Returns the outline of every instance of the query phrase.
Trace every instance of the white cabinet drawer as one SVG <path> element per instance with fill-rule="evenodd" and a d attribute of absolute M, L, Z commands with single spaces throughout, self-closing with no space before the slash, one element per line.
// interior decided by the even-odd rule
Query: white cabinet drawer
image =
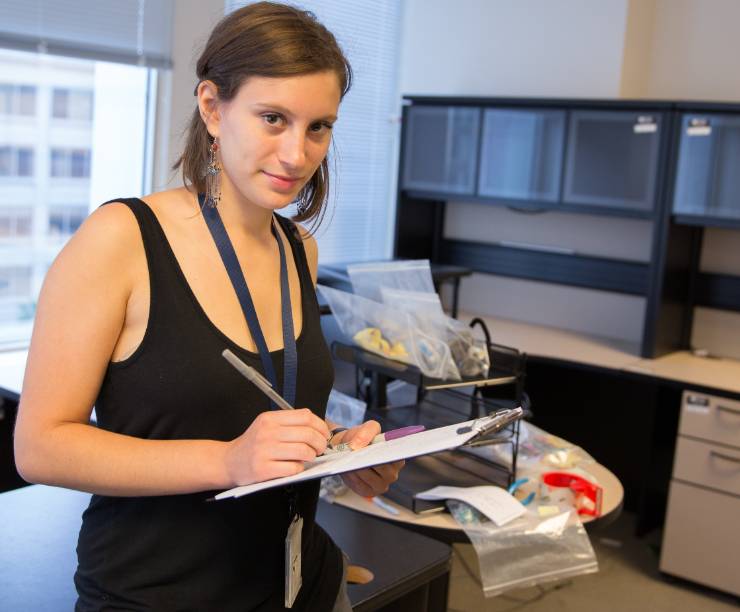
<path fill-rule="evenodd" d="M 740 572 L 737 567 L 740 556 L 740 529 L 737 524 L 740 513 L 740 498 L 731 495 L 714 492 L 674 481 L 671 484 L 660 562 L 660 569 L 665 572 L 707 585 L 740 596 Z"/>
<path fill-rule="evenodd" d="M 673 478 L 682 480 L 734 494 L 740 496 L 740 449 L 722 446 L 689 439 L 678 435 L 673 473 Z"/>
<path fill-rule="evenodd" d="M 706 440 L 740 447 L 740 401 L 688 391 L 684 391 L 683 396 L 679 432 L 681 434 L 698 437 Z"/>

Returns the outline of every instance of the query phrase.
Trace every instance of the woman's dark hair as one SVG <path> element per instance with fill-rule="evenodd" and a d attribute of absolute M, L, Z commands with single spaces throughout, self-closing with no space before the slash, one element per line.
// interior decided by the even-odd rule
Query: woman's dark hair
<path fill-rule="evenodd" d="M 333 70 L 338 77 L 342 98 L 351 87 L 352 73 L 351 67 L 333 35 L 318 21 L 313 13 L 287 5 L 270 2 L 259 2 L 245 6 L 227 15 L 215 26 L 196 65 L 198 81 L 208 80 L 216 84 L 219 100 L 228 101 L 234 97 L 245 80 L 252 76 L 271 77 L 288 77 Z M 205 176 L 211 139 L 196 105 L 187 130 L 186 144 L 180 157 L 173 166 L 174 171 L 181 168 L 184 184 L 190 184 L 199 193 L 205 192 Z M 295 221 L 315 220 L 317 226 L 323 217 L 329 186 L 328 162 L 326 157 L 298 196 L 303 212 L 294 217 Z"/>

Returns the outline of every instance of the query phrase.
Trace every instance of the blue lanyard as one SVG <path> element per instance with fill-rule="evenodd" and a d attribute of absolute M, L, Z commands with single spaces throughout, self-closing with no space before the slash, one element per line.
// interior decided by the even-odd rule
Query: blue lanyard
<path fill-rule="evenodd" d="M 265 375 L 275 389 L 279 392 L 274 365 L 265 340 L 248 287 L 232 243 L 228 236 L 217 208 L 205 205 L 203 195 L 199 194 L 198 198 L 204 218 L 215 243 L 240 303 L 251 335 L 259 351 Z M 287 267 L 284 246 L 274 226 L 273 220 L 272 232 L 277 242 L 280 256 L 280 275 L 282 326 L 284 349 L 284 371 L 282 395 L 290 405 L 295 405 L 295 400 L 297 373 L 297 351 L 294 330 Z M 272 402 L 271 407 L 276 408 Z"/>

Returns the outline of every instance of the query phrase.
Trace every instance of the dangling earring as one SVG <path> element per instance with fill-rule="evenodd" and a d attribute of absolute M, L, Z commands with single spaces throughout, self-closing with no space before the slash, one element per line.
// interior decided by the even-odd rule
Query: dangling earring
<path fill-rule="evenodd" d="M 209 148 L 209 162 L 207 167 L 205 176 L 206 188 L 205 200 L 207 205 L 215 208 L 219 203 L 221 198 L 220 183 L 220 176 L 221 168 L 218 162 L 216 154 L 219 148 L 218 143 L 215 137 Z"/>
<path fill-rule="evenodd" d="M 299 198 L 296 203 L 296 210 L 298 215 L 300 216 L 304 215 L 307 211 L 309 207 L 309 203 L 306 199 L 305 194 L 301 194 Z"/>

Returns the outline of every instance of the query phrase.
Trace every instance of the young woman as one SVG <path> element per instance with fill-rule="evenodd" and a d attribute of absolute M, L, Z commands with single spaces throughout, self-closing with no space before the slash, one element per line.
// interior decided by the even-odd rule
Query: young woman
<path fill-rule="evenodd" d="M 302 553 L 302 583 L 292 610 L 347 610 L 340 551 L 314 521 L 319 483 L 274 489 L 231 501 L 206 503 L 214 491 L 296 473 L 326 448 L 334 426 L 323 419 L 333 377 L 331 358 L 321 333 L 315 293 L 317 250 L 314 238 L 274 211 L 299 201 L 298 221 L 321 219 L 329 180 L 326 157 L 340 102 L 350 85 L 351 69 L 334 38 L 310 13 L 274 3 L 256 3 L 230 14 L 215 27 L 197 64 L 197 104 L 180 161 L 186 187 L 106 204 L 91 215 L 51 266 L 40 295 L 16 429 L 16 463 L 25 479 L 94 493 L 84 517 L 78 545 L 77 610 L 276 610 L 285 606 L 285 551 L 289 528 Z M 268 377 L 297 410 L 275 410 L 256 387 L 239 375 L 220 355 L 226 347 Z M 400 463 L 346 475 L 346 484 L 362 495 L 380 494 L 396 479 Z M 356 448 L 366 445 L 380 429 L 374 421 L 333 436 L 332 443 L 348 442 Z M 94 404 L 98 426 L 88 424 Z"/>

